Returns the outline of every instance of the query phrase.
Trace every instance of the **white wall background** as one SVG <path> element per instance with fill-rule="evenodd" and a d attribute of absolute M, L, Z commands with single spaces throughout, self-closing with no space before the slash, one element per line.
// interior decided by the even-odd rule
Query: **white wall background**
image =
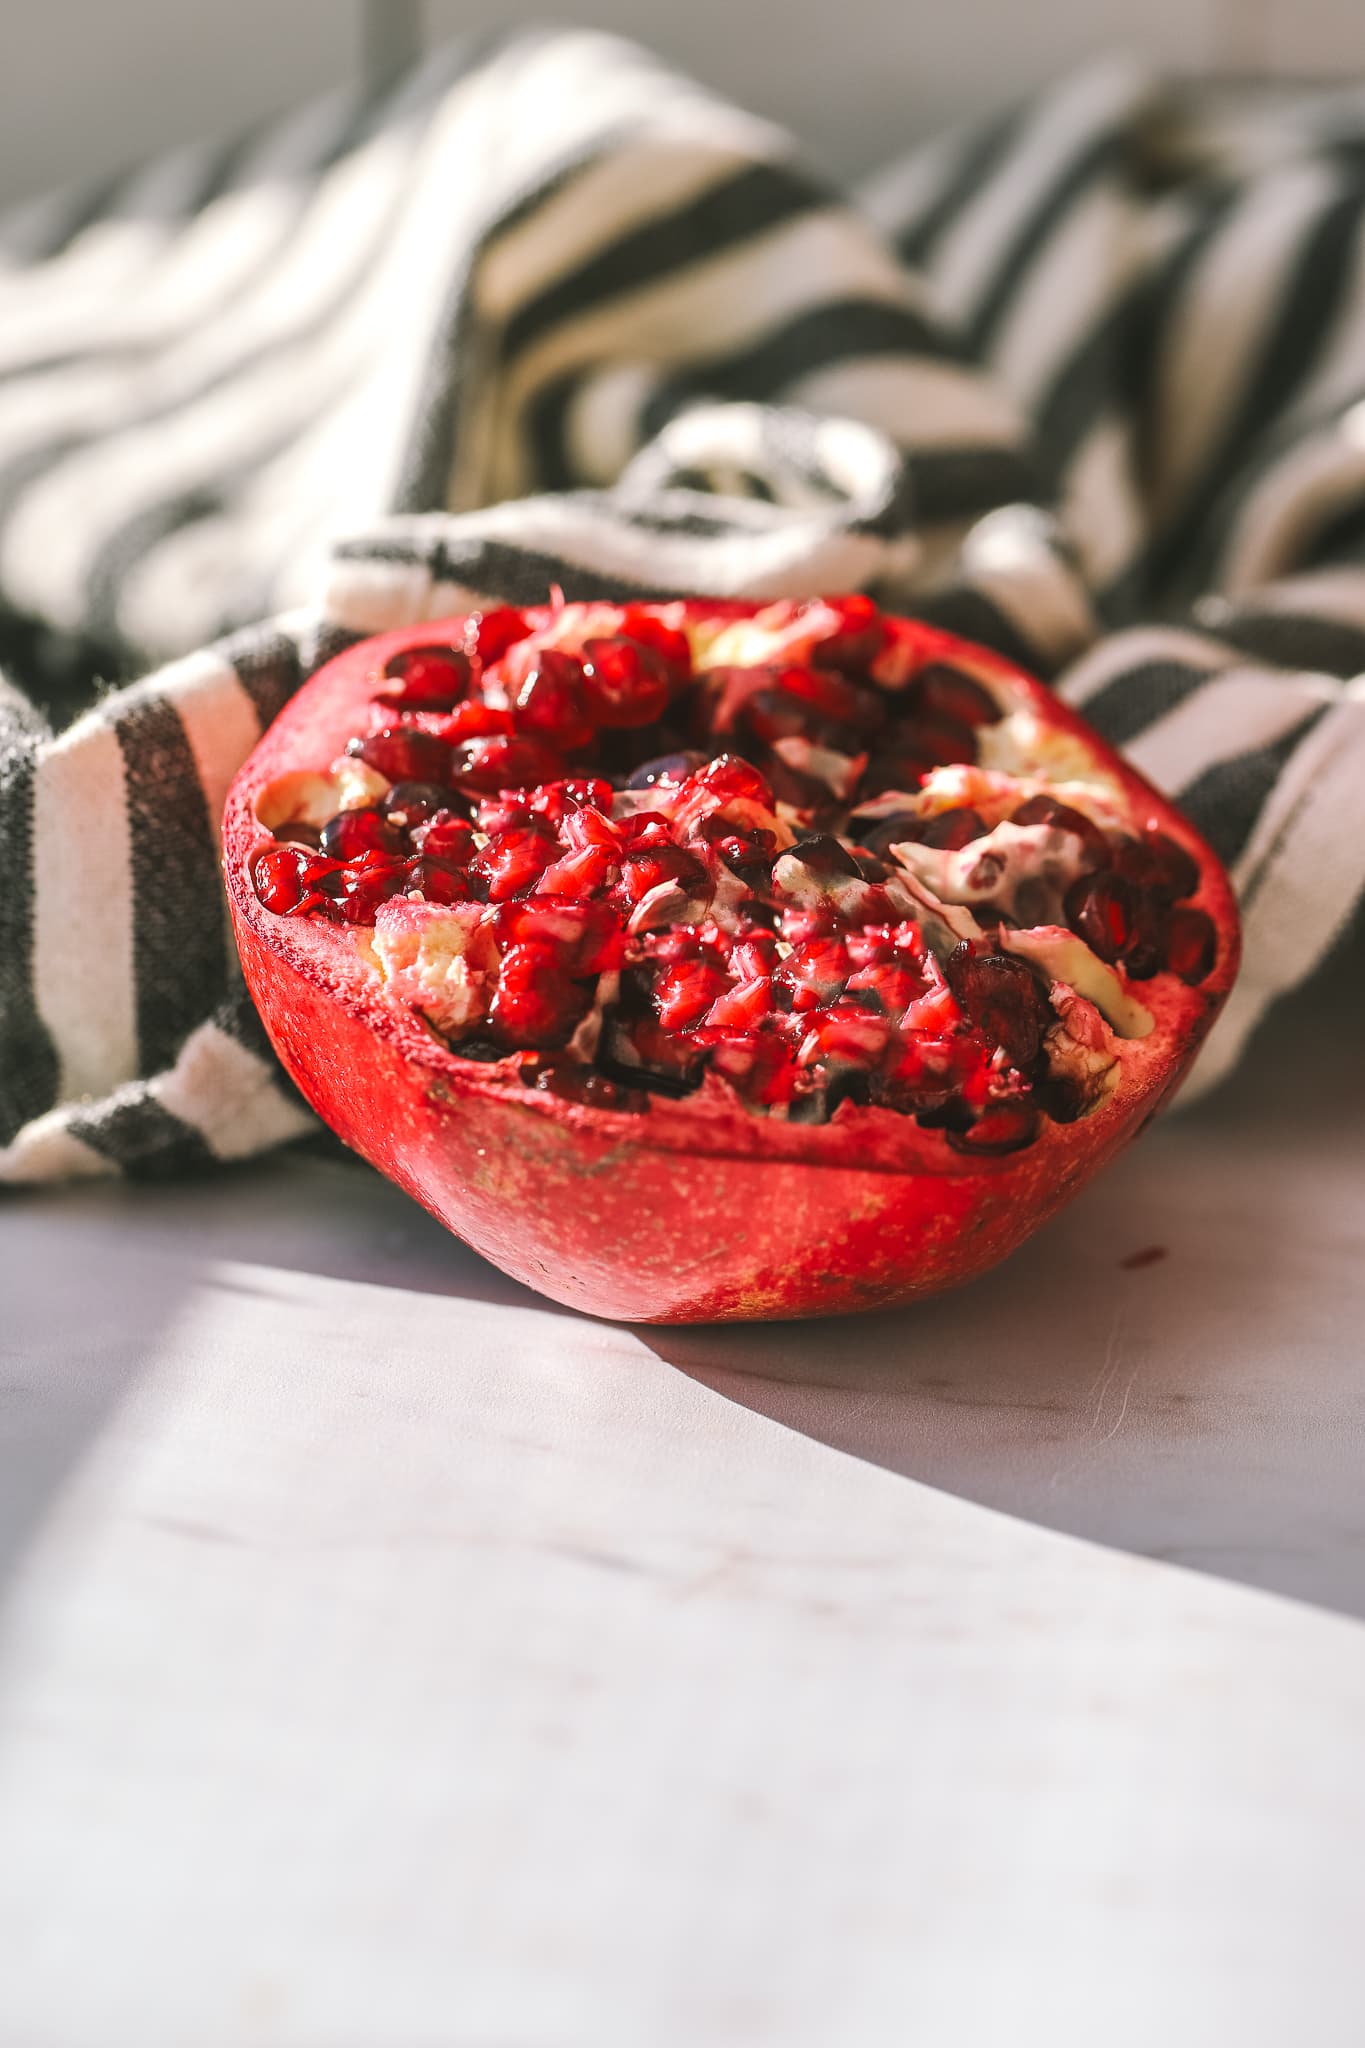
<path fill-rule="evenodd" d="M 222 0 L 0 0 L 0 203 L 72 177 L 97 174 L 172 142 L 221 134 L 362 70 L 367 62 L 467 29 L 556 15 L 609 28 L 648 41 L 697 74 L 799 132 L 815 154 L 836 171 L 860 171 L 958 115 L 987 108 L 1094 52 L 1118 46 L 1179 70 L 1224 69 L 1322 73 L 1365 69 L 1365 23 L 1360 0 L 558 0 Z"/>

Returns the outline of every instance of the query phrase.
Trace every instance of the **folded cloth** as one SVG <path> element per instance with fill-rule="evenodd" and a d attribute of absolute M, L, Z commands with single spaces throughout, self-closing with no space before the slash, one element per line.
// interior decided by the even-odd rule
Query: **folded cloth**
<path fill-rule="evenodd" d="M 89 194 L 59 194 L 0 222 L 0 761 L 0 1180 L 169 1172 L 260 1151 L 312 1127 L 272 1057 L 238 976 L 221 900 L 215 831 L 226 784 L 264 726 L 316 664 L 358 634 L 495 598 L 696 592 L 764 595 L 857 587 L 993 644 L 1045 674 L 1189 812 L 1232 868 L 1246 919 L 1246 971 L 1201 1066 L 1205 1083 L 1228 1071 L 1266 1005 L 1317 966 L 1365 891 L 1365 565 L 1365 98 L 1329 93 L 1264 103 L 1174 92 L 1119 66 L 1088 71 L 1001 119 L 919 150 L 854 201 L 819 181 L 774 128 L 725 105 L 631 46 L 592 33 L 538 32 L 449 48 L 382 93 L 328 101 L 225 149 L 194 148 Z M 89 701 L 93 688 L 168 660 L 153 675 Z"/>

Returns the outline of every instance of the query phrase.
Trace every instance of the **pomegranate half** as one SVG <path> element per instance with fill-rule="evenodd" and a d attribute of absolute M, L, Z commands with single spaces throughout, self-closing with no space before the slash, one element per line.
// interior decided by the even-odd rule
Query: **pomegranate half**
<path fill-rule="evenodd" d="M 1234 979 L 1239 930 L 1226 875 L 1187 822 L 1048 691 L 992 652 L 851 597 L 752 606 L 703 602 L 498 609 L 387 632 L 323 667 L 274 723 L 232 786 L 225 813 L 226 882 L 244 973 L 276 1049 L 308 1100 L 339 1135 L 495 1264 L 553 1299 L 606 1317 L 657 1322 L 802 1316 L 898 1303 L 969 1279 L 1010 1252 L 1136 1132 L 1179 1082 Z"/>

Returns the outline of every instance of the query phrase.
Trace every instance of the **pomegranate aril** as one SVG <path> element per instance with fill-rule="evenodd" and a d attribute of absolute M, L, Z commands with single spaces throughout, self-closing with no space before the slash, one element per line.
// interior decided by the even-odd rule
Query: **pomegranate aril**
<path fill-rule="evenodd" d="M 478 738 L 463 743 L 453 750 L 450 780 L 476 791 L 489 794 L 510 789 L 527 789 L 558 776 L 562 765 L 559 755 L 539 741 L 518 735 Z"/>
<path fill-rule="evenodd" d="M 417 825 L 426 823 L 448 807 L 451 801 L 451 791 L 433 783 L 408 782 L 395 785 L 383 800 L 382 809 L 391 824 L 410 832 Z"/>
<path fill-rule="evenodd" d="M 1044 1032 L 1052 1022 L 1052 1012 L 1029 968 L 1018 957 L 992 952 L 977 952 L 968 941 L 957 946 L 945 964 L 945 973 L 953 995 L 972 1024 L 994 1045 L 1000 1046 L 1015 1067 L 1027 1068 L 1037 1059 Z"/>
<path fill-rule="evenodd" d="M 965 1130 L 947 1129 L 946 1140 L 952 1149 L 970 1155 L 990 1156 L 1003 1155 L 1023 1148 L 1034 1142 L 1038 1134 L 1039 1121 L 1037 1109 L 1031 1102 L 1021 1101 L 990 1107 Z"/>
<path fill-rule="evenodd" d="M 329 819 L 321 828 L 320 843 L 322 852 L 339 861 L 350 862 L 369 850 L 395 854 L 401 846 L 401 834 L 379 808 L 365 807 L 342 812 Z"/>
<path fill-rule="evenodd" d="M 979 813 L 971 807 L 956 807 L 938 813 L 923 822 L 917 836 L 923 844 L 937 849 L 958 850 L 985 835 L 988 829 Z"/>
<path fill-rule="evenodd" d="M 789 1101 L 797 1090 L 798 1074 L 794 1058 L 782 1040 L 770 1032 L 728 1033 L 717 1036 L 711 1046 L 709 1062 L 712 1072 L 721 1076 L 748 1101 L 768 1106 Z"/>
<path fill-rule="evenodd" d="M 1140 912 L 1138 892 L 1132 883 L 1111 871 L 1103 870 L 1078 878 L 1065 893 L 1064 910 L 1068 925 L 1102 960 L 1116 964 L 1140 936 Z"/>
<path fill-rule="evenodd" d="M 705 1050 L 684 1036 L 670 1034 L 652 1014 L 629 1016 L 619 1013 L 607 1018 L 597 1063 L 616 1077 L 659 1093 L 675 1096 L 690 1094 L 699 1084 L 704 1070 Z"/>
<path fill-rule="evenodd" d="M 576 811 L 588 809 L 609 817 L 613 801 L 613 790 L 610 782 L 594 777 L 573 777 L 552 780 L 536 788 L 530 798 L 530 811 L 558 829 Z"/>
<path fill-rule="evenodd" d="M 633 771 L 625 781 L 624 787 L 631 790 L 652 788 L 661 785 L 678 786 L 705 763 L 706 755 L 697 750 L 682 750 L 650 759 Z"/>
<path fill-rule="evenodd" d="M 518 689 L 515 701 L 516 728 L 569 753 L 589 744 L 596 727 L 588 709 L 582 664 L 558 648 L 542 648 Z"/>
<path fill-rule="evenodd" d="M 1114 861 L 1114 848 L 1102 828 L 1085 814 L 1045 794 L 1039 793 L 1019 805 L 1012 814 L 1012 822 L 1020 826 L 1046 825 L 1055 830 L 1066 832 L 1081 841 L 1087 856 L 1086 866 L 1092 869 L 1111 866 Z"/>
<path fill-rule="evenodd" d="M 718 995 L 703 1021 L 706 1028 L 745 1032 L 757 1029 L 772 1013 L 771 984 L 766 976 L 739 983 Z"/>
<path fill-rule="evenodd" d="M 384 675 L 395 687 L 384 693 L 384 702 L 399 703 L 406 709 L 450 710 L 467 695 L 471 680 L 471 668 L 468 656 L 462 651 L 447 647 L 411 647 L 394 654 L 385 666 Z"/>
<path fill-rule="evenodd" d="M 787 993 L 793 1010 L 801 1012 L 833 999 L 843 987 L 852 969 L 848 947 L 841 938 L 816 938 L 797 945 L 773 971 L 776 986 Z"/>
<path fill-rule="evenodd" d="M 695 959 L 664 966 L 654 984 L 653 1000 L 660 1021 L 666 1030 L 675 1032 L 689 1029 L 698 1023 L 710 1007 L 728 987 L 728 978 L 723 968 L 713 962 Z"/>
<path fill-rule="evenodd" d="M 278 845 L 268 849 L 257 857 L 252 867 L 252 883 L 258 897 L 266 909 L 285 916 L 315 901 L 322 881 L 339 871 L 338 863 L 302 848 Z"/>
<path fill-rule="evenodd" d="M 565 847 L 573 851 L 582 851 L 593 848 L 617 854 L 626 842 L 625 829 L 602 811 L 585 806 L 567 814 L 559 826 L 559 836 Z"/>
<path fill-rule="evenodd" d="M 408 862 L 377 850 L 371 850 L 346 865 L 344 870 L 345 886 L 339 900 L 340 913 L 348 923 L 367 924 L 374 922 L 374 914 L 381 904 L 406 891 L 411 881 Z"/>
<path fill-rule="evenodd" d="M 352 739 L 346 749 L 348 755 L 358 758 L 393 783 L 416 782 L 447 784 L 452 778 L 453 751 L 447 741 L 412 727 L 386 726 L 366 736 Z"/>
<path fill-rule="evenodd" d="M 848 596 L 823 601 L 823 607 L 834 611 L 840 623 L 811 647 L 812 658 L 818 656 L 824 665 L 839 668 L 861 668 L 870 665 L 886 644 L 889 628 L 872 600 L 859 592 Z"/>
<path fill-rule="evenodd" d="M 744 800 L 771 811 L 773 802 L 773 790 L 760 772 L 741 757 L 729 753 L 715 757 L 699 769 L 688 782 L 727 802 Z"/>
<path fill-rule="evenodd" d="M 770 931 L 750 931 L 733 941 L 729 957 L 730 970 L 739 980 L 748 980 L 763 976 L 771 976 L 779 960 L 776 941 Z"/>
<path fill-rule="evenodd" d="M 859 832 L 859 844 L 865 847 L 876 856 L 883 858 L 894 844 L 919 841 L 923 835 L 924 822 L 916 811 L 898 811 L 883 818 L 871 821 L 854 819 L 851 826 L 856 825 Z"/>
<path fill-rule="evenodd" d="M 1171 911 L 1166 930 L 1166 964 L 1185 984 L 1193 986 L 1206 978 L 1214 966 L 1217 950 L 1216 931 L 1211 919 L 1204 912 L 1192 907 L 1179 906 Z"/>
<path fill-rule="evenodd" d="M 546 827 L 537 826 L 510 830 L 492 839 L 470 862 L 470 871 L 486 883 L 490 901 L 501 902 L 530 890 L 559 852 L 558 844 Z"/>
<path fill-rule="evenodd" d="M 545 869 L 537 886 L 540 892 L 580 900 L 610 888 L 620 876 L 619 856 L 609 849 L 597 846 L 589 846 L 568 853 Z"/>
<path fill-rule="evenodd" d="M 621 630 L 623 637 L 648 648 L 662 659 L 676 683 L 682 683 L 691 673 L 692 661 L 690 644 L 685 633 L 669 626 L 655 616 L 637 606 L 626 606 L 622 617 Z"/>
<path fill-rule="evenodd" d="M 945 719 L 970 728 L 999 722 L 1003 715 L 1001 706 L 986 688 L 974 678 L 946 664 L 932 663 L 916 672 L 905 694 L 904 702 L 908 716 L 936 721 Z"/>
<path fill-rule="evenodd" d="M 835 880 L 842 877 L 859 878 L 860 870 L 856 858 L 838 839 L 826 834 L 817 834 L 799 841 L 779 855 L 773 867 L 787 860 L 798 861 L 809 873 L 822 880 Z"/>
<path fill-rule="evenodd" d="M 474 830 L 468 820 L 449 811 L 442 810 L 415 827 L 410 835 L 417 852 L 448 863 L 464 866 L 475 852 Z"/>
<path fill-rule="evenodd" d="M 493 927 L 496 943 L 503 948 L 530 944 L 553 953 L 559 965 L 577 977 L 598 973 L 620 965 L 624 954 L 623 932 L 618 919 L 606 905 L 576 903 L 537 894 L 505 903 L 495 913 Z"/>
<path fill-rule="evenodd" d="M 633 848 L 622 857 L 620 886 L 628 902 L 637 903 L 651 890 L 665 883 L 673 883 L 693 895 L 710 889 L 710 880 L 703 863 L 694 855 L 679 846 Z"/>
<path fill-rule="evenodd" d="M 591 1004 L 591 992 L 565 972 L 555 952 L 541 945 L 516 944 L 502 955 L 497 987 L 487 1020 L 490 1033 L 499 1044 L 526 1049 L 554 1048 L 565 1044 Z"/>
<path fill-rule="evenodd" d="M 654 724 L 666 710 L 673 690 L 668 665 L 656 651 L 626 637 L 589 638 L 583 649 L 582 675 L 588 707 L 597 723 L 610 728 L 636 728 Z"/>
<path fill-rule="evenodd" d="M 1143 833 L 1142 838 L 1125 840 L 1115 849 L 1114 864 L 1118 872 L 1163 902 L 1171 903 L 1194 894 L 1199 885 L 1199 868 L 1193 856 L 1166 835 L 1152 831 Z"/>
<path fill-rule="evenodd" d="M 429 856 L 419 855 L 407 862 L 408 890 L 419 892 L 426 901 L 449 904 L 471 900 L 473 892 L 469 877 L 463 870 Z"/>
<path fill-rule="evenodd" d="M 510 735 L 516 728 L 516 722 L 510 712 L 477 699 L 464 702 L 440 721 L 438 736 L 452 747 L 467 740 L 500 735 Z"/>
<path fill-rule="evenodd" d="M 498 661 L 512 646 L 526 637 L 530 628 L 522 612 L 512 607 L 499 607 L 483 613 L 475 612 L 468 617 L 465 628 L 465 648 L 467 653 L 486 666 Z"/>

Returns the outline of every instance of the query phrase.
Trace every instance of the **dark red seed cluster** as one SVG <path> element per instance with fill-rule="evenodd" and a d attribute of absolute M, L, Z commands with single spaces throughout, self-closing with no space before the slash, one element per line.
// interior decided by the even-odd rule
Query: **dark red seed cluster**
<path fill-rule="evenodd" d="M 316 826 L 290 822 L 254 863 L 253 883 L 267 910 L 369 927 L 397 899 L 486 909 L 472 914 L 495 963 L 482 1007 L 453 1040 L 471 1058 L 522 1056 L 523 1079 L 572 1103 L 636 1109 L 653 1093 L 688 1094 L 712 1074 L 752 1106 L 796 1120 L 825 1120 L 845 1100 L 913 1114 L 965 1152 L 1010 1152 L 1034 1139 L 1040 1114 L 1068 1114 L 1048 1073 L 1047 1035 L 1057 1021 L 1044 981 L 989 930 L 1014 919 L 975 903 L 986 937 L 931 951 L 889 850 L 901 841 L 956 852 L 987 836 L 987 820 L 971 806 L 921 811 L 916 794 L 932 769 L 977 761 L 981 734 L 1003 711 L 977 677 L 935 662 L 892 690 L 869 673 L 887 630 L 868 600 L 848 599 L 804 660 L 694 671 L 687 637 L 644 609 L 625 608 L 616 630 L 573 646 L 549 644 L 511 607 L 473 617 L 460 644 L 412 647 L 390 660 L 373 696 L 372 722 L 347 748 L 378 793 Z M 1167 969 L 1193 983 L 1211 971 L 1215 939 L 1209 918 L 1186 901 L 1200 883 L 1194 860 L 1161 834 L 1121 837 L 1047 795 L 1029 796 L 1009 814 L 1016 825 L 1045 825 L 1072 843 L 1064 916 L 1093 952 L 1137 979 Z"/>

